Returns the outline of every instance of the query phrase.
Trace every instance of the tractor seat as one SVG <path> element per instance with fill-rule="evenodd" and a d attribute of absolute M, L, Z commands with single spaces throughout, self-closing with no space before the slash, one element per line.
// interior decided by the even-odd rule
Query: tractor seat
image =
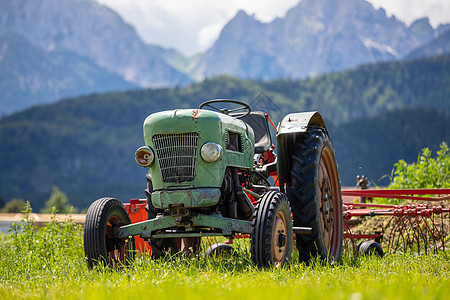
<path fill-rule="evenodd" d="M 269 129 L 267 119 L 264 113 L 260 111 L 254 111 L 241 119 L 245 122 L 253 129 L 255 137 L 255 153 L 261 154 L 268 150 L 272 145 L 272 143 Z"/>

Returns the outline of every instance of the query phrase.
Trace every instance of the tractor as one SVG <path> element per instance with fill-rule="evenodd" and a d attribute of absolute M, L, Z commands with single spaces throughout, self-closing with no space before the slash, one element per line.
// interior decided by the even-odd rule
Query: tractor
<path fill-rule="evenodd" d="M 334 149 L 322 117 L 317 111 L 287 114 L 276 128 L 276 148 L 272 139 L 269 124 L 273 124 L 267 113 L 252 110 L 247 103 L 229 99 L 214 99 L 202 103 L 198 109 L 178 109 L 153 113 L 146 118 L 143 125 L 144 145 L 136 150 L 135 159 L 139 165 L 148 169 L 146 195 L 146 219 L 132 224 L 129 214 L 121 202 L 113 198 L 101 198 L 92 203 L 87 211 L 84 233 L 84 249 L 88 267 L 93 268 L 97 265 L 127 265 L 133 262 L 135 251 L 135 237 L 143 239 L 151 248 L 151 256 L 156 259 L 166 254 L 186 251 L 199 252 L 201 238 L 220 236 L 231 238 L 237 235 L 249 235 L 251 259 L 258 267 L 282 267 L 289 264 L 294 243 L 299 252 L 299 259 L 304 262 L 316 257 L 323 259 L 336 260 L 341 256 L 343 243 L 343 219 L 341 189 Z"/>

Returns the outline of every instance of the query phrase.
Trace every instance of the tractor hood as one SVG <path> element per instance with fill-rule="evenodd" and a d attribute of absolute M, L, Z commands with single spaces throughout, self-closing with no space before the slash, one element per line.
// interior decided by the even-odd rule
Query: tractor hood
<path fill-rule="evenodd" d="M 145 145 L 152 149 L 155 155 L 155 160 L 150 167 L 154 190 L 181 188 L 208 188 L 221 186 L 226 167 L 231 166 L 248 169 L 253 168 L 254 140 L 254 134 L 252 129 L 244 122 L 231 116 L 207 110 L 197 109 L 176 109 L 178 110 L 165 111 L 152 114 L 146 118 L 143 127 Z M 221 157 L 216 161 L 207 163 L 201 154 L 201 147 L 207 143 L 214 143 L 221 148 Z"/>

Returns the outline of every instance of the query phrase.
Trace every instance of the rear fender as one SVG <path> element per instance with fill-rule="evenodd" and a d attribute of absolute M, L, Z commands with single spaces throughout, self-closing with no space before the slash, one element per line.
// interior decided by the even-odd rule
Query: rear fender
<path fill-rule="evenodd" d="M 284 184 L 290 182 L 290 174 L 291 158 L 296 140 L 300 135 L 308 130 L 308 128 L 315 127 L 320 127 L 326 129 L 325 124 L 319 112 L 315 111 L 311 112 L 306 112 L 289 114 L 285 116 L 280 124 L 279 124 L 277 132 L 277 152 L 278 160 L 277 164 L 279 180 L 281 190 L 284 191 Z"/>

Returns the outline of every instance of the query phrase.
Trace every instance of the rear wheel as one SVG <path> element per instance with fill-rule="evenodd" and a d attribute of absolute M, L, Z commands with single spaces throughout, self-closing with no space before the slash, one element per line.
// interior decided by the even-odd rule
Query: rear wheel
<path fill-rule="evenodd" d="M 263 267 L 270 267 L 268 266 L 281 267 L 288 264 L 291 257 L 293 238 L 293 234 L 291 212 L 288 199 L 284 194 L 277 192 L 268 192 L 260 199 L 255 211 L 253 222 L 253 226 L 251 238 L 251 253 L 252 261 L 257 265 Z"/>
<path fill-rule="evenodd" d="M 130 224 L 131 220 L 125 208 L 121 202 L 113 198 L 101 198 L 92 203 L 87 212 L 84 231 L 84 248 L 88 266 L 91 270 L 95 265 L 107 265 L 111 267 L 129 265 L 133 260 L 135 247 L 134 242 L 134 238 L 125 238 L 119 239 L 114 237 L 114 233 L 115 229 L 121 226 Z"/>
<path fill-rule="evenodd" d="M 341 256 L 343 240 L 343 226 L 342 201 L 338 171 L 332 142 L 323 128 L 312 128 L 300 136 L 295 145 L 292 157 L 291 174 L 291 181 L 288 187 L 287 194 L 292 208 L 294 219 L 294 226 L 312 228 L 312 235 L 296 234 L 296 243 L 301 261 L 307 261 L 316 256 L 326 259 L 335 260 Z"/>

